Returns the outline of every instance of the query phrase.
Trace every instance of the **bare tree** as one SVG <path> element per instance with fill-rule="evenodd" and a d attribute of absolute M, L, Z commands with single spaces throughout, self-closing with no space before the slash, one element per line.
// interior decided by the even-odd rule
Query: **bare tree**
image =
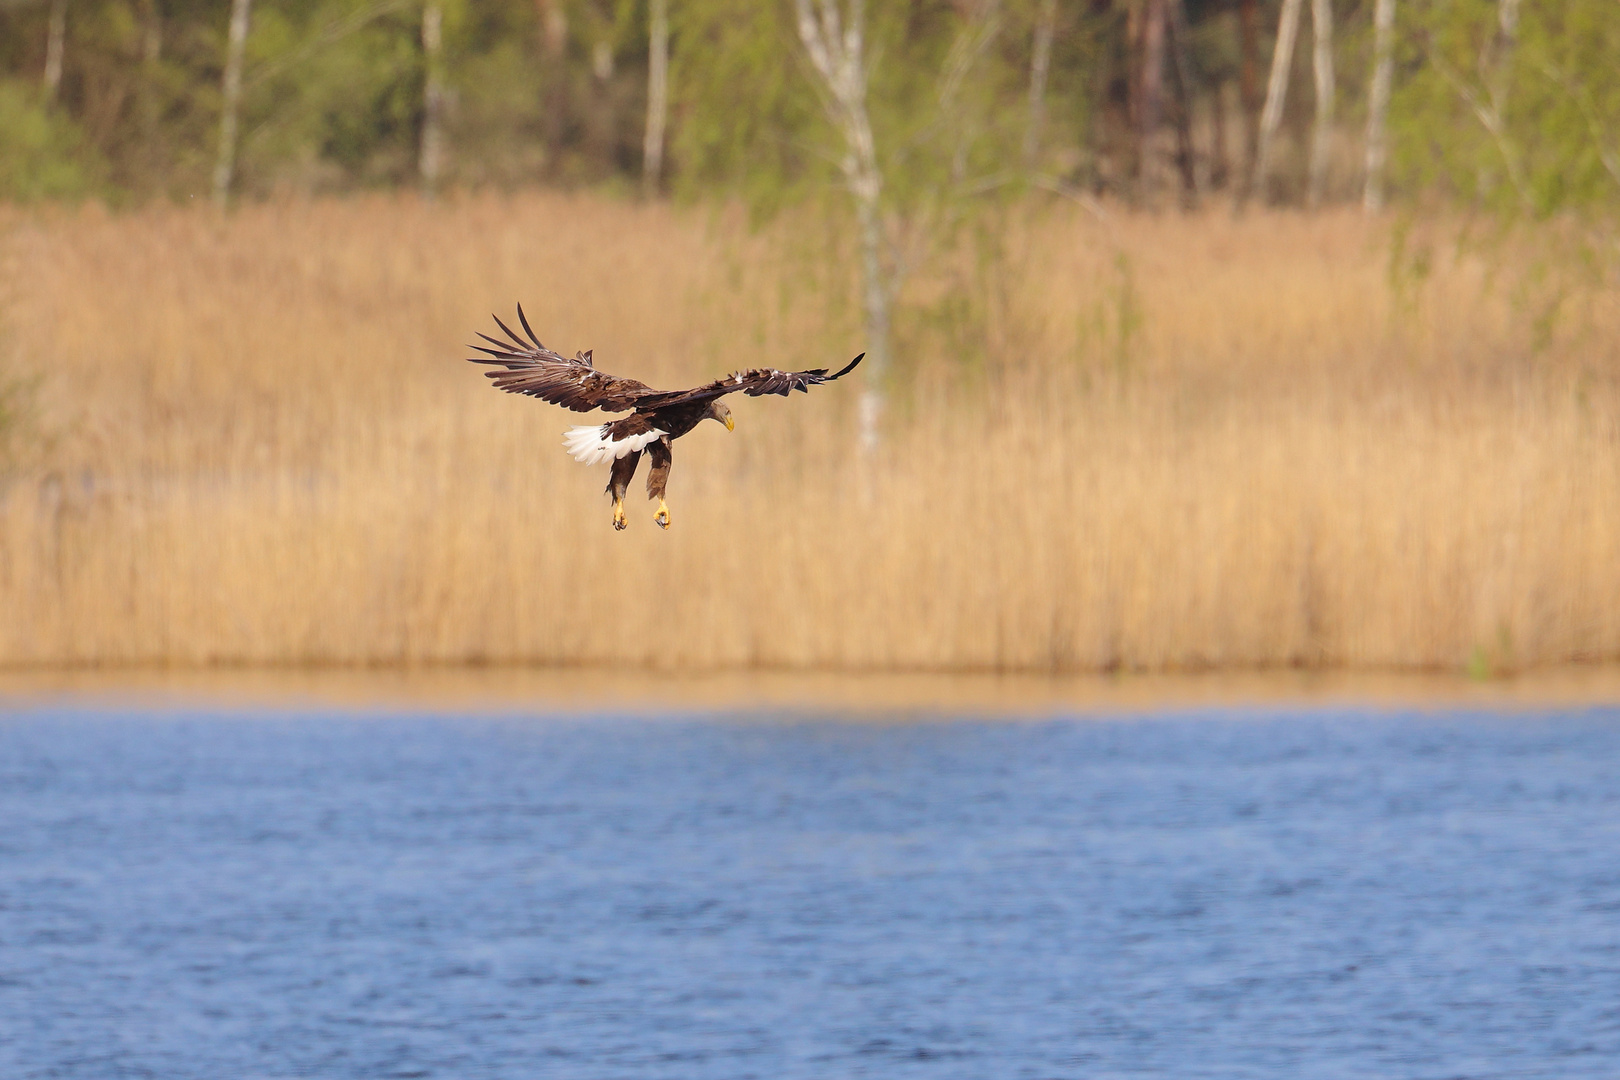
<path fill-rule="evenodd" d="M 1499 127 L 1506 113 L 1511 60 L 1517 44 L 1520 6 L 1520 0 L 1498 0 L 1498 32 L 1489 46 L 1481 55 L 1482 76 L 1487 84 L 1491 108 Z"/>
<path fill-rule="evenodd" d="M 1216 81 L 1211 87 L 1210 101 L 1211 105 L 1211 154 L 1208 176 L 1210 189 L 1218 189 L 1225 187 L 1230 178 L 1230 163 L 1227 121 L 1227 89 L 1230 84 L 1226 81 Z"/>
<path fill-rule="evenodd" d="M 650 198 L 657 193 L 662 167 L 668 100 L 669 25 L 668 16 L 668 0 L 649 0 L 649 58 L 646 126 L 644 140 L 643 175 L 643 195 Z"/>
<path fill-rule="evenodd" d="M 1497 68 L 1499 73 L 1504 73 L 1509 53 L 1516 42 L 1519 20 L 1520 0 L 1498 0 L 1498 22 L 1500 38 L 1500 52 L 1497 58 Z"/>
<path fill-rule="evenodd" d="M 946 120 L 953 145 L 950 174 L 953 183 L 961 184 L 966 178 L 970 146 L 977 133 L 977 125 L 959 111 L 960 92 L 971 73 L 991 47 L 1001 30 L 1000 0 L 974 0 L 964 5 L 966 17 L 947 52 L 937 84 L 936 96 L 940 117 Z"/>
<path fill-rule="evenodd" d="M 218 155 L 213 178 L 213 197 L 215 204 L 223 208 L 227 203 L 235 169 L 245 43 L 248 32 L 251 0 L 232 0 L 232 12 L 229 26 L 226 61 L 222 81 L 222 112 Z"/>
<path fill-rule="evenodd" d="M 565 51 L 568 27 L 566 13 L 563 6 L 563 0 L 535 0 L 537 16 L 541 35 L 541 46 L 549 61 L 559 60 Z"/>
<path fill-rule="evenodd" d="M 1252 185 L 1257 161 L 1257 128 L 1261 102 L 1259 96 L 1258 74 L 1259 54 L 1258 0 L 1238 0 L 1240 48 L 1240 70 L 1239 93 L 1242 118 L 1242 171 L 1237 186 L 1240 200 Z"/>
<path fill-rule="evenodd" d="M 1274 140 L 1283 112 L 1292 57 L 1298 30 L 1301 0 L 1283 0 L 1265 102 L 1259 126 L 1257 155 L 1247 194 L 1263 193 L 1267 181 Z"/>
<path fill-rule="evenodd" d="M 43 77 L 45 96 L 48 104 L 54 103 L 58 96 L 62 75 L 65 44 L 66 0 L 52 0 L 48 18 L 46 56 Z"/>
<path fill-rule="evenodd" d="M 142 62 L 149 65 L 154 64 L 161 58 L 163 43 L 163 15 L 156 0 L 147 0 L 142 6 L 142 17 L 141 54 Z"/>
<path fill-rule="evenodd" d="M 428 0 L 423 9 L 421 35 L 425 69 L 423 113 L 419 152 L 419 171 L 424 194 L 431 198 L 438 188 L 443 162 L 443 114 L 445 97 L 442 75 L 442 8 L 437 0 Z"/>
<path fill-rule="evenodd" d="M 1145 0 L 1142 17 L 1137 122 L 1137 160 L 1138 190 L 1144 196 L 1151 197 L 1156 191 L 1159 182 L 1157 135 L 1162 113 L 1163 71 L 1166 28 L 1166 0 Z"/>
<path fill-rule="evenodd" d="M 1313 68 L 1316 96 L 1316 110 L 1309 167 L 1307 205 L 1313 209 L 1319 206 L 1323 197 L 1332 142 L 1332 128 L 1335 102 L 1335 76 L 1333 58 L 1332 0 L 1312 0 L 1312 16 L 1314 41 Z"/>
<path fill-rule="evenodd" d="M 562 141 L 569 110 L 569 91 L 562 67 L 566 52 L 569 26 L 563 0 L 535 0 L 543 63 L 541 87 L 543 140 L 548 157 L 557 152 Z"/>
<path fill-rule="evenodd" d="M 1387 156 L 1386 121 L 1390 98 L 1393 68 L 1393 32 L 1396 0 L 1377 0 L 1374 15 L 1375 36 L 1374 45 L 1374 64 L 1370 90 L 1369 113 L 1366 140 L 1366 172 L 1363 205 L 1367 212 L 1376 212 L 1382 209 L 1384 202 L 1384 173 Z"/>
<path fill-rule="evenodd" d="M 1176 107 L 1175 120 L 1177 144 L 1176 161 L 1182 182 L 1182 204 L 1189 208 L 1195 206 L 1200 193 L 1192 131 L 1192 105 L 1195 93 L 1185 11 L 1183 0 L 1166 0 L 1168 32 L 1176 84 L 1174 102 Z"/>
<path fill-rule="evenodd" d="M 1435 70 L 1452 85 L 1493 140 L 1521 203 L 1527 210 L 1534 205 L 1520 153 L 1507 130 L 1506 115 L 1511 61 L 1517 41 L 1520 1 L 1516 0 L 1498 0 L 1498 32 L 1481 52 L 1478 63 L 1483 92 L 1475 88 L 1437 52 L 1431 53 L 1429 59 Z"/>
<path fill-rule="evenodd" d="M 1023 148 L 1023 152 L 1026 168 L 1032 168 L 1036 165 L 1039 153 L 1041 130 L 1044 125 L 1046 91 L 1049 74 L 1052 43 L 1055 34 L 1056 0 L 1041 0 L 1033 33 L 1027 125 Z"/>
<path fill-rule="evenodd" d="M 883 387 L 889 364 L 889 338 L 892 286 L 884 267 L 885 230 L 881 207 L 883 181 L 868 112 L 864 41 L 864 0 L 848 0 L 847 14 L 840 0 L 795 0 L 798 35 L 821 82 L 819 86 L 826 114 L 843 136 L 846 150 L 839 163 L 845 184 L 854 201 L 859 225 L 864 307 L 867 339 L 867 386 L 860 404 L 860 445 L 869 450 L 876 445 Z"/>

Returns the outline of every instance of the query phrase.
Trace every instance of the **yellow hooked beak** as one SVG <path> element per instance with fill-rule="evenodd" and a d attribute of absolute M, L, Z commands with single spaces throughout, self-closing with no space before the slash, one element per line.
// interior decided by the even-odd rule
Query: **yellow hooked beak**
<path fill-rule="evenodd" d="M 735 426 L 733 418 L 731 415 L 727 415 L 724 419 L 724 423 L 728 431 L 733 431 Z"/>

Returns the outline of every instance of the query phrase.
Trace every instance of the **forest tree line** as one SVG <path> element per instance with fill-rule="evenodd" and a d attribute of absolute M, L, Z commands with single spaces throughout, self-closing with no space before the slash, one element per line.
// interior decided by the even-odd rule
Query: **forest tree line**
<path fill-rule="evenodd" d="M 1193 203 L 1215 196 L 1304 205 L 1437 197 L 1535 215 L 1614 206 L 1620 193 L 1620 29 L 1613 0 L 742 0 L 0 0 L 0 197 L 229 198 L 374 187 L 602 185 L 683 196 L 716 191 L 768 205 L 814 191 L 847 189 L 858 210 L 928 216 L 954 198 L 990 198 L 1036 186 L 1083 199 L 1106 195 L 1150 204 Z"/>

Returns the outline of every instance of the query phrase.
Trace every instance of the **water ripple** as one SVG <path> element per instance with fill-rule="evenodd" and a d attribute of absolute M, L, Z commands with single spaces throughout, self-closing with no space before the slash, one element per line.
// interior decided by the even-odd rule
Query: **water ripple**
<path fill-rule="evenodd" d="M 1177 716 L 1133 721 L 884 725 L 734 718 L 545 720 L 76 714 L 58 710 L 0 719 L 0 1077 L 420 1077 L 739 1078 L 914 1077 L 1435 1078 L 1614 1077 L 1620 1069 L 1620 713 L 1597 711 L 1520 718 L 1450 715 Z"/>

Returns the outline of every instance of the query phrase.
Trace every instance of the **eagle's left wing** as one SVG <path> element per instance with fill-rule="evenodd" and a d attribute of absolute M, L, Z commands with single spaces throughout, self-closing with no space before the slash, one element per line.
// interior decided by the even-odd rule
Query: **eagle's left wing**
<path fill-rule="evenodd" d="M 587 412 L 599 408 L 612 413 L 634 409 L 642 399 L 657 392 L 639 381 L 595 370 L 590 350 L 569 359 L 545 347 L 537 340 L 519 304 L 518 317 L 529 339 L 528 344 L 496 316 L 495 322 L 510 340 L 504 341 L 481 333 L 477 334 L 495 348 L 469 346 L 486 356 L 469 358 L 470 362 L 500 366 L 506 370 L 487 373 L 499 390 L 540 398 L 574 411 Z"/>
<path fill-rule="evenodd" d="M 708 384 L 688 390 L 648 395 L 638 402 L 638 407 L 643 410 L 712 399 L 740 391 L 749 396 L 772 394 L 787 396 L 794 390 L 806 392 L 809 386 L 835 381 L 852 371 L 865 358 L 863 352 L 836 373 L 828 374 L 829 369 L 825 368 L 794 372 L 786 372 L 774 369 L 750 369 L 734 373 Z"/>

